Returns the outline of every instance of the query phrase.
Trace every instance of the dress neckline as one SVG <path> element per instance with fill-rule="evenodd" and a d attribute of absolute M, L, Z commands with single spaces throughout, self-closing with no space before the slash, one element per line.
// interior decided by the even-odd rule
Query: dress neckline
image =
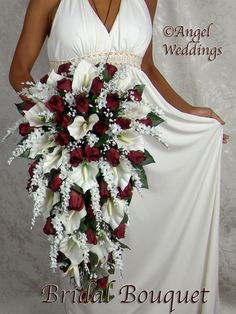
<path fill-rule="evenodd" d="M 89 8 L 89 9 L 95 17 L 100 25 L 101 25 L 109 37 L 110 35 L 111 37 L 111 33 L 112 33 L 115 26 L 121 14 L 122 7 L 123 3 L 124 0 L 121 0 L 120 3 L 119 9 L 112 25 L 110 30 L 107 29 L 107 28 L 101 20 L 97 14 L 94 9 L 91 5 L 89 1 L 90 0 L 85 0 L 85 1 L 87 4 Z"/>

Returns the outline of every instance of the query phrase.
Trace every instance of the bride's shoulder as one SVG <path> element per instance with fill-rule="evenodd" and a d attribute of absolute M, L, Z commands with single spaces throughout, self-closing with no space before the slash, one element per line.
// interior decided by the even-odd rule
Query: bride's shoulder
<path fill-rule="evenodd" d="M 30 0 L 28 6 L 27 10 L 30 11 L 35 11 L 39 13 L 37 14 L 48 14 L 48 15 L 52 14 L 53 11 L 56 10 L 59 5 L 61 0 L 46 0 L 48 1 L 42 0 Z"/>
<path fill-rule="evenodd" d="M 26 23 L 30 24 L 32 23 L 37 25 L 37 21 L 41 21 L 40 26 L 41 24 L 41 29 L 46 29 L 50 32 L 50 27 L 56 11 L 59 5 L 61 0 L 46 0 L 48 1 L 42 0 L 30 0 L 27 7 L 25 19 Z"/>

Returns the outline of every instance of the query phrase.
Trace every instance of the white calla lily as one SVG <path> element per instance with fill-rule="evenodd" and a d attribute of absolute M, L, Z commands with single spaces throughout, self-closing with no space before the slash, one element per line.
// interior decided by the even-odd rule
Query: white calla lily
<path fill-rule="evenodd" d="M 75 70 L 72 85 L 72 89 L 74 93 L 80 92 L 82 87 L 90 88 L 93 80 L 98 74 L 98 73 L 97 69 L 95 65 L 85 60 L 82 60 L 78 65 L 76 69 Z"/>
<path fill-rule="evenodd" d="M 131 129 L 130 129 L 120 132 L 117 136 L 117 144 L 119 148 L 122 148 L 129 151 L 132 150 L 139 150 L 144 151 L 144 142 L 143 137 L 136 132 Z"/>
<path fill-rule="evenodd" d="M 33 159 L 39 154 L 45 155 L 48 153 L 48 149 L 53 147 L 57 145 L 54 141 L 54 138 L 49 135 L 50 134 L 45 133 L 36 139 L 38 140 L 34 142 L 33 142 L 31 147 L 30 150 L 29 158 L 33 158 Z"/>
<path fill-rule="evenodd" d="M 125 114 L 125 118 L 129 118 L 132 120 L 141 119 L 147 116 L 151 111 L 152 110 L 148 107 L 150 106 L 145 105 L 142 103 L 138 103 L 138 104 L 131 102 L 126 102 L 125 104 L 124 102 Z"/>
<path fill-rule="evenodd" d="M 51 87 L 55 88 L 57 85 L 57 81 L 59 81 L 65 77 L 61 75 L 60 75 L 53 70 L 52 70 L 49 75 L 48 79 L 47 80 L 47 85 L 49 85 Z"/>
<path fill-rule="evenodd" d="M 44 173 L 46 173 L 50 172 L 51 169 L 57 169 L 61 166 L 63 158 L 65 153 L 64 149 L 60 146 L 56 146 L 51 153 L 48 152 L 44 157 L 43 169 Z"/>
<path fill-rule="evenodd" d="M 99 119 L 98 115 L 97 114 L 93 114 L 89 116 L 88 120 L 85 120 L 83 116 L 78 116 L 74 119 L 73 123 L 68 126 L 68 130 L 71 136 L 75 138 L 77 140 L 79 140 L 86 135 L 88 131 L 92 130 L 92 129 L 94 125 Z"/>
<path fill-rule="evenodd" d="M 107 260 L 108 255 L 112 250 L 113 252 L 114 247 L 113 242 L 106 236 L 104 238 L 104 243 L 102 245 L 100 244 L 93 245 L 90 249 L 91 252 L 95 253 L 98 257 L 99 261 L 101 261 L 102 264 L 106 262 Z"/>
<path fill-rule="evenodd" d="M 41 209 L 42 208 L 43 217 L 46 219 L 50 214 L 50 212 L 54 205 L 60 201 L 60 193 L 58 192 L 54 192 L 50 189 L 47 188 L 46 193 L 46 195 L 43 201 L 42 205 Z"/>
<path fill-rule="evenodd" d="M 81 163 L 71 171 L 69 175 L 71 179 L 76 184 L 80 187 L 82 188 L 84 193 L 88 190 L 96 186 L 97 184 L 96 176 L 98 173 L 98 166 L 97 162 L 87 162 L 85 161 Z"/>
<path fill-rule="evenodd" d="M 114 167 L 112 167 L 113 172 L 116 186 L 120 187 L 122 191 L 126 186 L 127 186 L 130 180 L 131 176 L 130 170 L 127 165 L 125 161 L 124 160 L 120 160 L 120 162 L 118 166 Z"/>
<path fill-rule="evenodd" d="M 76 237 L 76 235 L 72 235 L 70 236 L 66 235 L 61 241 L 59 246 L 59 250 L 63 253 L 70 259 L 72 264 L 76 265 L 80 264 L 83 260 L 84 258 L 84 254 L 83 256 L 84 251 L 80 244 L 80 242 Z"/>
<path fill-rule="evenodd" d="M 61 276 L 66 277 L 66 276 L 73 277 L 74 275 L 75 281 L 76 283 L 79 288 L 81 287 L 80 279 L 79 268 L 78 270 L 78 265 L 74 264 L 71 264 L 68 268 L 66 272 L 61 274 L 63 275 Z"/>
<path fill-rule="evenodd" d="M 52 114 L 44 104 L 40 102 L 38 102 L 29 110 L 23 111 L 25 116 L 25 117 L 31 126 L 38 127 L 44 125 L 48 122 L 49 122 L 52 116 Z"/>
<path fill-rule="evenodd" d="M 69 212 L 69 216 L 64 215 L 66 214 L 61 214 L 59 217 L 60 221 L 62 222 L 65 227 L 65 232 L 68 234 L 72 234 L 75 230 L 79 229 L 80 225 L 81 219 L 85 217 L 87 213 L 85 207 L 82 210 L 78 211 L 74 210 L 70 210 Z"/>
<path fill-rule="evenodd" d="M 126 203 L 125 201 L 117 198 L 115 203 L 112 199 L 108 199 L 107 202 L 104 203 L 102 207 L 103 215 L 103 220 L 109 224 L 113 230 L 117 228 L 120 224 L 124 217 L 124 215 L 126 207 Z"/>

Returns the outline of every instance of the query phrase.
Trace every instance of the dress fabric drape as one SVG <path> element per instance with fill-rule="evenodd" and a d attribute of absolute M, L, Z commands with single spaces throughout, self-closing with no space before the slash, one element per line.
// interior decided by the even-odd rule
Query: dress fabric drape
<path fill-rule="evenodd" d="M 71 298 L 66 298 L 65 309 L 67 314 L 102 314 L 106 313 L 145 314 L 170 313 L 172 309 L 177 314 L 219 314 L 218 273 L 218 247 L 222 137 L 223 131 L 222 125 L 215 119 L 188 114 L 180 111 L 168 103 L 161 95 L 141 68 L 129 64 L 129 75 L 135 80 L 145 85 L 143 96 L 144 100 L 157 105 L 164 111 L 166 121 L 160 125 L 164 140 L 169 144 L 169 150 L 151 137 L 145 138 L 147 149 L 152 155 L 157 163 L 145 166 L 150 189 L 142 191 L 142 196 L 135 192 L 130 207 L 130 225 L 125 243 L 132 249 L 124 251 L 124 263 L 123 280 L 117 274 L 109 277 L 116 280 L 112 292 L 116 297 L 108 304 L 92 304 L 72 303 Z M 122 0 L 119 12 L 109 34 L 87 0 L 61 0 L 52 27 L 47 47 L 49 61 L 53 64 L 88 56 L 111 52 L 117 54 L 124 52 L 127 56 L 127 64 L 130 60 L 129 53 L 142 58 L 150 42 L 152 35 L 152 23 L 145 0 Z M 139 302 L 136 297 L 145 289 L 148 293 L 153 289 L 155 300 L 160 292 L 162 300 L 166 293 L 166 301 L 151 303 L 149 296 L 145 302 Z M 135 300 L 130 303 L 121 303 L 125 298 L 125 285 L 135 286 Z M 68 278 L 61 278 L 61 289 L 73 289 Z M 182 300 L 187 295 L 188 299 L 195 293 L 195 302 L 178 302 L 178 290 Z M 203 302 L 203 289 L 208 291 Z M 172 295 L 173 304 L 168 301 Z M 140 297 L 144 299 L 144 291 Z"/>

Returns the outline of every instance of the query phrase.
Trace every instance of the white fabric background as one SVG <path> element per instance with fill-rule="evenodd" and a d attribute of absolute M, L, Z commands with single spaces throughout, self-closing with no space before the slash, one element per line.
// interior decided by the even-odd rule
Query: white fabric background
<path fill-rule="evenodd" d="M 235 212 L 236 202 L 236 147 L 235 142 L 236 128 L 235 124 L 236 114 L 235 102 L 236 98 L 236 65 L 234 57 L 236 52 L 236 44 L 235 33 L 236 29 L 235 16 L 236 4 L 234 0 L 159 0 L 154 25 L 154 44 L 153 49 L 156 66 L 169 82 L 172 87 L 186 100 L 193 105 L 212 107 L 226 122 L 225 130 L 230 136 L 230 142 L 224 146 L 222 160 L 221 216 L 220 229 L 220 289 L 223 308 L 222 314 L 228 314 L 235 313 L 236 305 L 235 297 L 236 293 L 236 216 Z M 32 203 L 28 198 L 25 188 L 28 179 L 27 170 L 27 160 L 17 159 L 10 168 L 6 162 L 12 150 L 20 138 L 17 134 L 1 146 L 0 163 L 0 173 L 1 177 L 0 196 L 1 211 L 0 226 L 1 251 L 0 274 L 0 291 L 1 313 L 7 314 L 16 312 L 21 313 L 63 313 L 63 305 L 59 303 L 51 304 L 41 304 L 42 299 L 40 295 L 41 288 L 47 283 L 57 283 L 58 274 L 52 274 L 49 268 L 49 243 L 41 231 L 43 222 L 39 219 L 34 230 L 30 230 Z M 3 136 L 4 132 L 19 116 L 13 104 L 19 100 L 8 82 L 8 71 L 17 40 L 19 36 L 28 0 L 0 0 L 0 93 L 1 97 L 0 116 L 1 126 L 0 135 Z M 183 47 L 187 44 L 187 38 L 168 38 L 163 35 L 162 30 L 166 25 L 191 27 L 205 29 L 210 23 L 214 23 L 210 37 L 201 39 L 202 46 L 223 47 L 223 54 L 211 62 L 207 60 L 207 56 L 166 56 L 162 47 L 163 44 L 175 43 Z M 33 70 L 33 77 L 37 79 L 47 72 L 47 61 L 46 50 L 44 46 Z"/>

